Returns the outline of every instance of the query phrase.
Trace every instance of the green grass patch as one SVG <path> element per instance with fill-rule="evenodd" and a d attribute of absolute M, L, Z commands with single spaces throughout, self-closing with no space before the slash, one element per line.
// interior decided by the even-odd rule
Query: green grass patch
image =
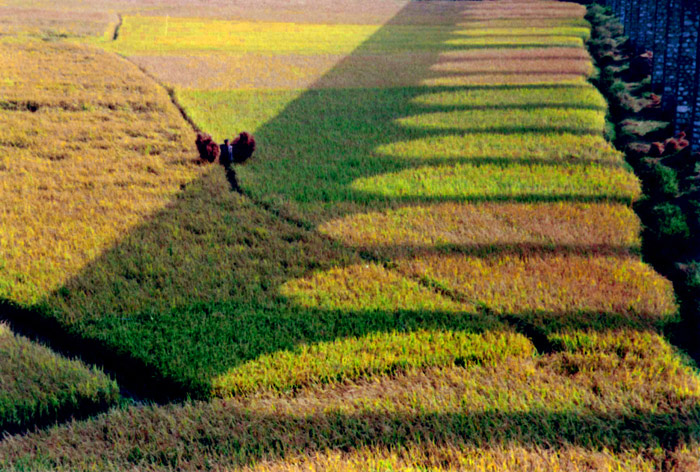
<path fill-rule="evenodd" d="M 301 94 L 295 91 L 177 91 L 178 98 L 196 121 L 220 137 L 229 136 L 235 128 L 253 131 L 261 144 L 256 160 L 239 171 L 241 185 L 251 195 L 284 208 L 303 219 L 319 222 L 363 205 L 390 205 L 403 199 L 386 188 L 373 188 L 374 182 L 410 180 L 409 186 L 426 177 L 425 190 L 407 189 L 415 198 L 437 199 L 443 190 L 449 189 L 443 197 L 498 199 L 515 198 L 526 200 L 567 198 L 634 200 L 638 194 L 638 184 L 632 175 L 621 169 L 609 169 L 598 166 L 572 165 L 595 161 L 616 166 L 622 161 L 602 138 L 604 118 L 599 95 L 589 86 L 552 86 L 504 87 L 444 88 L 414 87 L 379 89 L 310 90 Z M 564 96 L 559 103 L 571 104 L 572 108 L 534 107 L 534 101 L 548 97 L 552 104 L 559 89 Z M 427 185 L 431 178 L 438 179 L 451 174 L 455 177 L 433 188 Z M 432 106 L 444 107 L 452 111 L 430 112 Z M 539 162 L 558 163 L 553 167 L 530 165 Z M 468 110 L 468 104 L 486 108 Z M 483 166 L 470 163 L 495 164 Z"/>
<path fill-rule="evenodd" d="M 358 191 L 393 199 L 423 201 L 473 201 L 486 200 L 497 201 L 510 200 L 531 202 L 564 200 L 583 201 L 619 201 L 631 203 L 641 195 L 640 184 L 628 171 L 590 164 L 586 166 L 569 166 L 527 165 L 457 164 L 452 166 L 424 167 L 357 180 L 351 186 Z"/>
<path fill-rule="evenodd" d="M 70 360 L 58 355 L 47 348 L 15 334 L 4 324 L 0 324 L 0 431 L 21 429 L 36 423 L 50 422 L 65 416 L 87 410 L 100 410 L 116 403 L 119 397 L 119 389 L 115 382 L 98 369 L 89 367 L 77 360 Z"/>

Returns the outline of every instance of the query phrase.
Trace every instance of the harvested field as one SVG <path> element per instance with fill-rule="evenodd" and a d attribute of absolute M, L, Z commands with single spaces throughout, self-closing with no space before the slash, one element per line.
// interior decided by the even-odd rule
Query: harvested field
<path fill-rule="evenodd" d="M 386 54 L 355 53 L 349 56 L 340 54 L 270 54 L 252 53 L 226 54 L 210 52 L 198 55 L 140 54 L 129 56 L 133 61 L 169 85 L 184 89 L 213 90 L 284 89 L 383 87 L 398 87 L 451 81 L 459 85 L 514 84 L 540 83 L 550 77 L 560 81 L 577 81 L 591 72 L 590 60 L 583 50 L 571 48 L 552 48 L 552 56 L 543 56 L 540 50 L 515 49 L 494 54 L 484 50 L 455 51 L 442 53 L 436 58 L 433 53 L 409 51 Z M 460 73 L 449 78 L 444 76 L 445 72 Z M 595 90 L 589 89 L 600 99 Z"/>
<path fill-rule="evenodd" d="M 129 15 L 144 15 L 158 17 L 175 17 L 220 19 L 236 21 L 291 22 L 295 23 L 379 25 L 389 22 L 403 24 L 452 24 L 456 13 L 463 11 L 462 7 L 451 2 L 445 2 L 428 13 L 421 5 L 415 5 L 405 0 L 380 0 L 368 3 L 363 0 L 313 0 L 313 7 L 309 7 L 308 0 L 194 0 L 153 0 L 145 1 L 123 0 L 96 0 L 88 2 L 77 0 L 5 0 L 0 6 L 0 31 L 11 34 L 18 33 L 29 33 L 37 35 L 86 35 L 111 39 L 118 20 L 116 14 Z"/>

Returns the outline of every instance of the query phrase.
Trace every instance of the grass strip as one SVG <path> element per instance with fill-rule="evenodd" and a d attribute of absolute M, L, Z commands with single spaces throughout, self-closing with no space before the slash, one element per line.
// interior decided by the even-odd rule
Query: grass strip
<path fill-rule="evenodd" d="M 100 411 L 117 402 L 119 398 L 119 389 L 115 382 L 98 369 L 88 367 L 80 361 L 67 359 L 58 355 L 47 348 L 15 334 L 4 324 L 0 324 L 0 431 L 8 432 L 19 431 L 32 425 L 50 423 L 75 413 L 83 414 L 87 411 Z"/>

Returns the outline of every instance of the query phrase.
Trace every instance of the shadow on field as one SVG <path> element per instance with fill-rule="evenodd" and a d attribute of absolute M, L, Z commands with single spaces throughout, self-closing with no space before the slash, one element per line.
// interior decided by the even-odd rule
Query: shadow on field
<path fill-rule="evenodd" d="M 474 411 L 465 406 L 461 411 L 437 413 L 414 408 L 373 413 L 359 405 L 349 411 L 342 411 L 336 401 L 332 407 L 318 406 L 330 411 L 303 414 L 304 407 L 292 401 L 275 412 L 261 405 L 266 411 L 253 413 L 246 407 L 220 402 L 161 408 L 147 412 L 134 408 L 115 417 L 101 416 L 95 420 L 94 431 L 88 424 L 74 424 L 70 433 L 81 438 L 78 442 L 58 428 L 22 441 L 0 444 L 4 461 L 21 463 L 33 457 L 49 467 L 59 464 L 85 471 L 92 464 L 126 469 L 141 467 L 156 470 L 206 470 L 214 464 L 219 467 L 246 467 L 268 461 L 267 465 L 274 467 L 275 461 L 287 459 L 299 465 L 323 464 L 323 456 L 328 453 L 348 453 L 350 460 L 372 455 L 367 448 L 380 453 L 386 451 L 395 457 L 420 461 L 423 467 L 444 467 L 452 464 L 450 453 L 440 448 L 469 452 L 470 448 L 492 449 L 496 459 L 507 460 L 511 447 L 541 446 L 536 455 L 560 452 L 572 448 L 578 449 L 576 456 L 590 464 L 615 454 L 643 458 L 657 470 L 693 470 L 683 468 L 675 454 L 698 439 L 697 423 L 700 413 L 697 407 L 689 407 L 677 415 L 663 412 L 627 411 L 619 413 L 550 411 L 539 407 L 528 411 Z M 69 447 L 42 449 L 44 441 Z M 586 455 L 595 452 L 602 453 L 598 459 Z M 334 467 L 343 463 L 335 457 Z M 299 413 L 291 411 L 295 406 L 300 409 Z"/>
<path fill-rule="evenodd" d="M 137 397 L 161 402 L 188 397 L 208 397 L 212 388 L 209 380 L 233 370 L 239 365 L 279 351 L 292 351 L 298 346 L 381 333 L 429 330 L 481 333 L 509 324 L 519 332 L 544 331 L 566 328 L 602 330 L 622 328 L 648 329 L 658 317 L 651 313 L 514 313 L 502 316 L 490 314 L 488 308 L 476 310 L 470 302 L 462 311 L 400 307 L 385 309 L 354 307 L 353 294 L 337 293 L 338 301 L 346 300 L 347 309 L 308 308 L 280 293 L 280 287 L 290 282 L 338 268 L 368 264 L 366 259 L 324 236 L 273 216 L 246 198 L 231 191 L 221 169 L 213 169 L 209 175 L 187 187 L 166 209 L 153 216 L 151 222 L 125 236 L 122 241 L 32 310 L 12 313 L 13 327 L 19 331 L 36 330 L 52 341 L 52 346 L 67 354 L 77 354 L 116 373 L 120 382 Z M 432 254 L 465 254 L 487 258 L 511 255 L 593 254 L 626 257 L 633 248 L 616 246 L 512 244 L 468 244 L 424 247 L 390 245 L 364 253 L 366 258 L 381 261 L 383 252 L 393 261 Z M 349 285 L 362 281 L 349 278 Z M 435 293 L 437 299 L 449 294 Z"/>
<path fill-rule="evenodd" d="M 663 449 L 671 451 L 698 438 L 694 424 L 700 415 L 695 406 L 680 415 L 644 412 L 615 414 L 559 412 L 537 409 L 526 412 L 504 412 L 500 411 L 439 413 L 422 412 L 410 415 L 385 412 L 371 413 L 365 410 L 354 414 L 341 413 L 298 415 L 272 414 L 252 415 L 248 412 L 224 408 L 204 424 L 193 425 L 178 436 L 184 439 L 184 444 L 175 445 L 175 438 L 161 438 L 170 448 L 141 436 L 128 446 L 137 447 L 141 453 L 135 461 L 173 466 L 207 457 L 214 447 L 218 457 L 234 458 L 235 465 L 249 465 L 264 459 L 271 460 L 292 456 L 296 453 L 312 454 L 333 451 L 349 453 L 367 447 L 397 451 L 411 447 L 424 448 L 427 456 L 435 446 L 476 447 L 547 445 L 547 449 L 560 450 L 571 446 L 596 450 L 606 449 L 615 452 L 630 450 L 638 452 Z M 163 450 L 173 452 L 172 456 L 164 455 Z M 122 425 L 111 425 L 115 430 Z"/>
<path fill-rule="evenodd" d="M 432 165 L 430 160 L 378 155 L 377 146 L 408 140 L 477 133 L 586 136 L 602 132 L 592 126 L 574 127 L 554 121 L 548 125 L 485 123 L 478 127 L 432 130 L 402 126 L 397 119 L 427 113 L 414 99 L 427 93 L 459 91 L 464 87 L 425 87 L 418 83 L 406 88 L 376 89 L 308 90 L 255 133 L 260 149 L 256 162 L 240 170 L 239 179 L 244 196 L 232 192 L 222 169 L 216 168 L 183 190 L 171 204 L 86 267 L 82 273 L 27 312 L 12 312 L 13 328 L 24 325 L 45 334 L 66 352 L 78 353 L 110 369 L 139 396 L 156 401 L 210 396 L 212 379 L 267 354 L 294 349 L 302 345 L 379 333 L 448 330 L 481 333 L 503 325 L 528 335 L 537 347 L 548 351 L 546 335 L 553 329 L 587 329 L 648 328 L 654 313 L 515 313 L 494 317 L 489 309 L 453 311 L 398 306 L 394 309 L 367 308 L 353 298 L 353 279 L 348 280 L 348 293 L 337 297 L 346 308 L 308 308 L 280 290 L 285 284 L 333 269 L 369 264 L 353 250 L 309 228 L 350 213 L 446 201 L 520 202 L 525 201 L 628 202 L 613 195 L 549 195 L 533 190 L 519 196 L 494 194 L 469 197 L 381 197 L 351 189 L 350 185 L 360 178 Z M 221 451 L 269 451 L 282 454 L 289 447 L 344 450 L 361 445 L 416 443 L 418 437 L 438 443 L 475 444 L 490 443 L 501 430 L 505 440 L 533 444 L 590 446 L 587 434 L 604 438 L 594 446 L 621 447 L 617 437 L 652 447 L 657 439 L 665 442 L 666 424 L 677 421 L 679 415 L 634 415 L 586 416 L 547 412 L 532 413 L 452 414 L 409 417 L 320 415 L 304 419 L 252 415 L 262 426 L 263 438 L 207 433 L 201 437 L 201 447 L 214 447 Z M 517 253 L 537 254 L 568 253 L 625 256 L 632 248 L 606 246 L 465 244 L 457 247 L 413 248 L 420 252 L 447 251 L 483 256 Z M 501 91 L 577 88 L 584 85 L 554 84 L 468 86 L 468 90 Z M 496 155 L 477 160 L 499 165 L 543 163 L 543 158 L 509 159 Z M 364 54 L 375 49 L 372 43 L 392 40 L 381 29 L 353 54 Z M 579 155 L 566 162 L 549 162 L 553 170 L 585 163 L 591 156 Z M 342 62 L 318 84 L 347 71 Z M 251 414 L 233 414 L 234 424 L 246 424 Z M 687 436 L 692 426 L 685 425 L 668 434 Z M 404 9 L 429 8 L 421 2 L 411 2 Z M 437 77 L 427 66 L 421 72 L 426 78 Z M 467 159 L 440 160 L 440 164 L 474 161 Z M 411 431 L 417 425 L 426 425 L 417 437 Z M 447 44 L 444 50 L 463 50 L 460 46 Z M 536 110 L 579 108 L 549 107 L 545 104 Z M 433 291 L 436 300 L 450 294 Z M 390 24 L 402 24 L 401 13 Z M 519 107 L 501 107 L 504 113 Z"/>
<path fill-rule="evenodd" d="M 352 184 L 359 179 L 441 163 L 438 159 L 449 159 L 448 163 L 479 164 L 502 161 L 505 169 L 511 164 L 550 164 L 554 171 L 558 168 L 573 169 L 576 164 L 584 165 L 596 159 L 599 150 L 591 149 L 559 159 L 542 157 L 542 149 L 525 149 L 513 158 L 488 152 L 489 145 L 484 143 L 474 157 L 442 157 L 440 148 L 428 148 L 420 159 L 376 152 L 379 147 L 399 142 L 456 137 L 467 139 L 473 135 L 476 147 L 487 133 L 497 140 L 499 135 L 517 137 L 524 135 L 535 141 L 550 136 L 561 136 L 565 139 L 600 135 L 601 131 L 593 123 L 571 126 L 567 124 L 565 115 L 546 124 L 476 122 L 457 128 L 447 124 L 435 130 L 422 126 L 404 126 L 397 120 L 409 117 L 429 117 L 428 112 L 434 110 L 450 111 L 452 107 L 425 106 L 415 101 L 427 94 L 452 93 L 463 90 L 502 93 L 543 89 L 543 85 L 519 86 L 411 87 L 380 89 L 365 89 L 309 90 L 293 101 L 277 116 L 256 130 L 256 136 L 261 145 L 257 160 L 239 170 L 241 186 L 245 194 L 261 201 L 274 204 L 283 201 L 304 211 L 304 207 L 313 208 L 312 214 L 301 218 L 315 222 L 326 216 L 316 213 L 344 203 L 370 203 L 374 206 L 389 206 L 408 199 L 420 203 L 421 197 L 403 197 L 395 199 L 353 189 Z M 616 201 L 619 197 L 602 193 L 587 196 L 577 194 L 543 195 L 535 188 L 518 196 L 480 193 L 478 188 L 468 196 L 455 198 L 461 201 L 557 201 Z M 505 121 L 509 120 L 509 110 L 530 112 L 561 109 L 544 105 L 521 107 L 511 105 L 500 110 Z M 561 111 L 577 110 L 585 113 L 600 114 L 588 105 L 580 109 L 572 107 Z M 464 118 L 478 120 L 480 106 Z M 574 86 L 556 87 L 551 90 L 578 88 Z M 438 202 L 452 197 L 434 197 Z M 512 120 L 522 120 L 522 116 L 515 116 Z M 493 120 L 493 113 L 484 117 Z"/>

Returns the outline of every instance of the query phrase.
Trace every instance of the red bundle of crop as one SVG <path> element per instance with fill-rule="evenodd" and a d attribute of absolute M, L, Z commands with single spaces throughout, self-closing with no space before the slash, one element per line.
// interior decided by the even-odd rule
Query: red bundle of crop
<path fill-rule="evenodd" d="M 213 162 L 219 157 L 220 151 L 220 147 L 213 139 L 210 134 L 204 133 L 198 133 L 195 143 L 201 159 L 209 162 Z"/>
<path fill-rule="evenodd" d="M 664 155 L 668 155 L 676 153 L 684 149 L 689 146 L 690 142 L 686 138 L 686 133 L 683 131 L 676 136 L 668 139 L 664 141 L 664 145 L 665 149 Z"/>
<path fill-rule="evenodd" d="M 242 164 L 250 158 L 256 149 L 256 143 L 254 138 L 249 132 L 242 132 L 232 141 L 232 161 L 236 164 Z"/>

